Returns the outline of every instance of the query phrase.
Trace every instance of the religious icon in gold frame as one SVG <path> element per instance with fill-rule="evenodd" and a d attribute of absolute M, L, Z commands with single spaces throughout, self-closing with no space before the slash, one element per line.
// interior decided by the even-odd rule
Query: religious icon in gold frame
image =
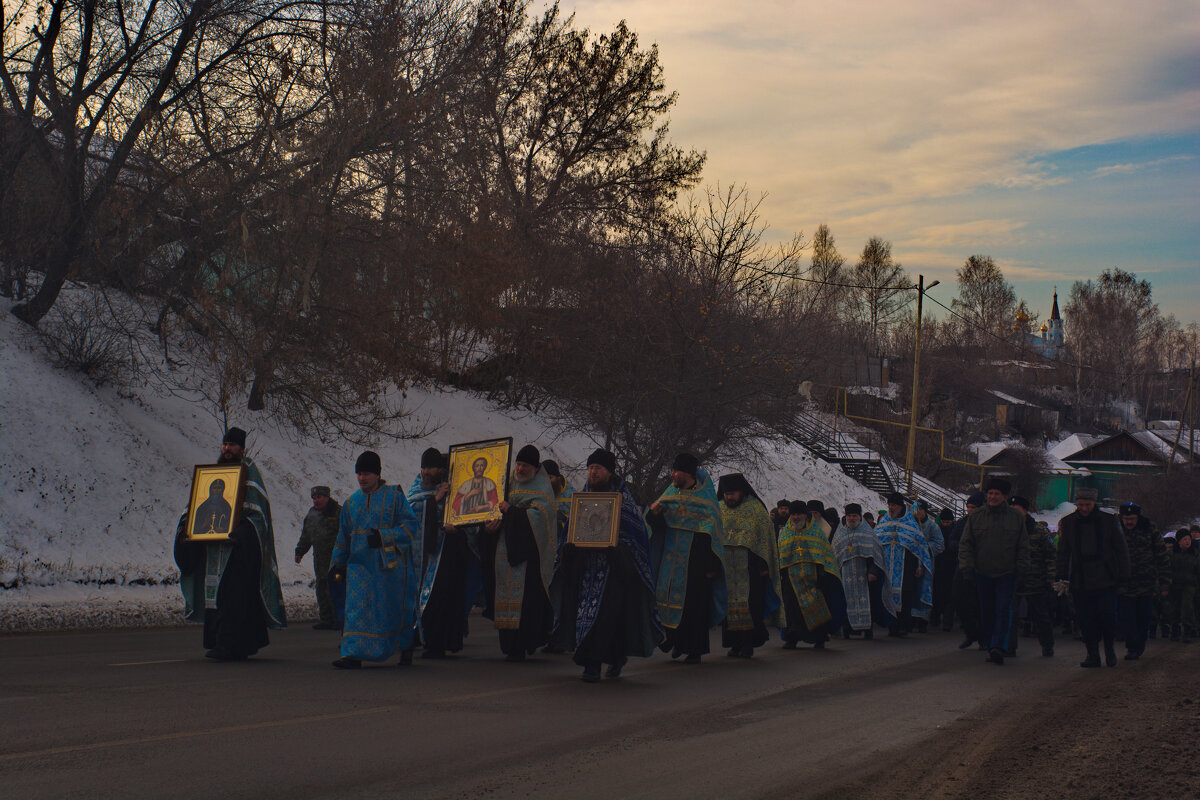
<path fill-rule="evenodd" d="M 622 500 L 622 494 L 618 492 L 576 492 L 572 497 L 570 519 L 567 534 L 567 542 L 581 548 L 608 548 L 618 546 Z"/>
<path fill-rule="evenodd" d="M 195 466 L 185 533 L 187 539 L 195 541 L 226 541 L 239 522 L 248 467 L 240 463 L 223 464 Z"/>
<path fill-rule="evenodd" d="M 448 453 L 449 468 L 448 477 L 451 493 L 446 503 L 444 522 L 456 526 L 476 524 L 500 518 L 499 502 L 506 499 L 512 448 L 512 437 L 507 438 L 452 445 Z"/>

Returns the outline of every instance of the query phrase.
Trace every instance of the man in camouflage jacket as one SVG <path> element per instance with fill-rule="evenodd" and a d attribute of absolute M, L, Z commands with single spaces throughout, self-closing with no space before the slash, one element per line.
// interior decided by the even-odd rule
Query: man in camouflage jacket
<path fill-rule="evenodd" d="M 1045 523 L 1037 522 L 1029 513 L 1031 504 L 1025 497 L 1013 496 L 1009 502 L 1023 516 L 1030 547 L 1030 570 L 1018 577 L 1016 596 L 1025 600 L 1028 618 L 1036 631 L 1044 658 L 1053 656 L 1054 648 L 1053 618 L 1050 605 L 1055 596 L 1051 585 L 1055 581 L 1056 559 L 1056 549 Z M 1018 637 L 1014 634 L 1011 641 L 1010 655 L 1016 655 Z"/>
<path fill-rule="evenodd" d="M 312 627 L 328 631 L 338 627 L 329 590 L 328 577 L 332 555 L 339 528 L 340 505 L 330 496 L 330 489 L 326 486 L 314 486 L 310 493 L 313 504 L 302 522 L 302 532 L 295 550 L 295 561 L 298 565 L 309 549 L 313 549 L 313 558 L 319 614 L 319 622 Z"/>
<path fill-rule="evenodd" d="M 1118 586 L 1118 613 L 1125 639 L 1126 660 L 1137 660 L 1145 650 L 1156 596 L 1166 598 L 1171 584 L 1170 557 L 1163 537 L 1142 513 L 1139 504 L 1130 502 L 1122 505 L 1119 510 L 1121 530 L 1126 542 L 1130 565 L 1130 575 Z"/>

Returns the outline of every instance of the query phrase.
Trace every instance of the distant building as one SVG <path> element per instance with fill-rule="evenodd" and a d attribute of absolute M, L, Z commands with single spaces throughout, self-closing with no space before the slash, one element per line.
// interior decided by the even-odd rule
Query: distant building
<path fill-rule="evenodd" d="M 1023 345 L 1031 351 L 1047 359 L 1058 359 L 1062 356 L 1065 346 L 1065 333 L 1059 309 L 1056 289 L 1053 298 L 1051 314 L 1049 320 L 1043 324 L 1038 332 L 1030 331 L 1028 317 L 1023 310 L 1019 312 L 1014 324 L 1014 328 L 1024 337 Z"/>

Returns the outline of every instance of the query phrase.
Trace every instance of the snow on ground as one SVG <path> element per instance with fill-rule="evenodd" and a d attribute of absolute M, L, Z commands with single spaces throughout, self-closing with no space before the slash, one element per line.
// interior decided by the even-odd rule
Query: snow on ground
<path fill-rule="evenodd" d="M 1031 512 L 1031 515 L 1037 520 L 1046 522 L 1051 531 L 1057 532 L 1059 521 L 1064 517 L 1076 510 L 1074 502 L 1065 502 L 1053 509 Z"/>
<path fill-rule="evenodd" d="M 171 547 L 177 522 L 186 505 L 194 465 L 216 461 L 223 426 L 202 404 L 145 381 L 124 387 L 96 386 L 84 376 L 53 366 L 29 330 L 10 315 L 11 301 L 0 302 L 0 543 L 0 631 L 179 623 L 183 617 Z M 247 452 L 261 466 L 272 507 L 280 575 L 290 618 L 301 619 L 314 615 L 311 554 L 298 566 L 292 556 L 312 484 L 328 484 L 341 502 L 356 488 L 352 464 L 362 448 L 351 444 L 296 443 L 295 436 L 248 414 L 229 422 L 248 431 Z M 512 435 L 516 447 L 533 442 L 545 457 L 558 460 L 569 480 L 578 486 L 586 457 L 596 445 L 585 436 L 558 436 L 543 429 L 535 418 L 499 412 L 465 391 L 408 391 L 408 407 L 434 431 L 428 438 L 379 442 L 385 480 L 409 484 L 416 472 L 421 451 L 432 444 L 444 451 L 451 444 Z M 823 500 L 829 506 L 859 501 L 866 508 L 882 508 L 882 499 L 798 446 L 765 441 L 757 463 L 716 465 L 712 471 L 741 470 L 769 506 L 779 498 Z"/>

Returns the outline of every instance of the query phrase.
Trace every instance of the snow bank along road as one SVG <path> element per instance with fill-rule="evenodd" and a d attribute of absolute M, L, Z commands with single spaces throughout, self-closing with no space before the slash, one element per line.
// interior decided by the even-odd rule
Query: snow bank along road
<path fill-rule="evenodd" d="M 713 652 L 699 668 L 672 661 L 663 654 L 629 663 L 623 679 L 585 686 L 567 655 L 540 655 L 525 664 L 504 663 L 491 626 L 476 617 L 462 657 L 401 668 L 389 665 L 342 673 L 331 668 L 338 635 L 300 627 L 272 633 L 273 643 L 259 658 L 238 664 L 204 660 L 197 627 L 57 634 L 12 635 L 0 638 L 0 704 L 7 729 L 0 745 L 0 781 L 6 797 L 142 797 L 369 798 L 396 797 L 797 797 L 826 792 L 941 730 L 970 725 L 983 708 L 1036 706 L 1046 698 L 1093 679 L 1098 671 L 1080 671 L 1078 642 L 1061 641 L 1057 658 L 1042 659 L 1025 639 L 1023 655 L 1001 667 L 986 665 L 979 650 L 958 651 L 956 634 L 933 633 L 904 640 L 833 641 L 828 651 L 782 651 L 775 640 L 750 661 L 726 658 L 714 631 Z M 1164 648 L 1152 648 L 1143 661 L 1118 670 L 1151 669 Z"/>

